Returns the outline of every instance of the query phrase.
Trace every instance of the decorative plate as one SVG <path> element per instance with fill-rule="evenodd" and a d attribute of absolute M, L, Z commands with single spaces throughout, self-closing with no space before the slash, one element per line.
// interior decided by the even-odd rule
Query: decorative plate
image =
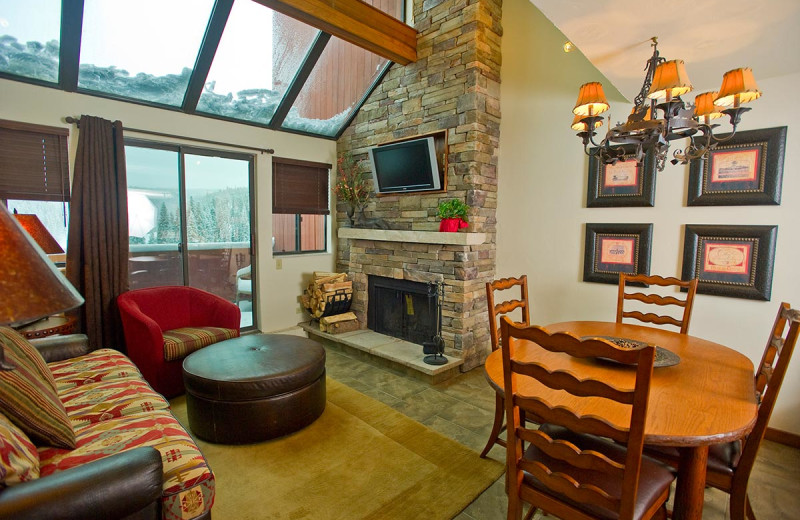
<path fill-rule="evenodd" d="M 680 357 L 676 354 L 660 346 L 656 346 L 655 358 L 654 363 L 654 368 L 673 366 L 680 363 Z M 606 340 L 623 349 L 640 349 L 649 344 L 648 343 L 621 337 L 607 336 L 585 336 L 581 339 L 597 338 Z M 612 363 L 617 361 L 605 358 L 598 358 Z"/>

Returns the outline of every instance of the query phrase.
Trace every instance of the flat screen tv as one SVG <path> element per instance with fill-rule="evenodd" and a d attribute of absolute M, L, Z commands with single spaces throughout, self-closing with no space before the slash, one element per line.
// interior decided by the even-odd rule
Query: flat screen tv
<path fill-rule="evenodd" d="M 433 136 L 401 142 L 373 147 L 368 150 L 376 193 L 392 193 L 441 190 L 441 185 Z"/>

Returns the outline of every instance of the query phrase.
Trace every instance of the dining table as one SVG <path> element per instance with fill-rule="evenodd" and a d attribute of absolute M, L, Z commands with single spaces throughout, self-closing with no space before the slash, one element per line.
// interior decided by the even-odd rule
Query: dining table
<path fill-rule="evenodd" d="M 680 455 L 672 517 L 679 520 L 702 519 L 708 452 L 711 445 L 730 442 L 744 438 L 754 426 L 757 414 L 753 364 L 748 357 L 728 347 L 700 338 L 664 329 L 625 323 L 593 321 L 567 321 L 543 326 L 550 332 L 568 332 L 582 338 L 601 337 L 612 340 L 619 339 L 655 345 L 657 350 L 647 409 L 644 441 L 646 446 L 665 446 L 678 448 Z M 563 369 L 625 387 L 632 387 L 635 375 L 634 368 L 602 359 L 574 358 L 565 354 L 549 352 L 526 340 L 517 342 L 515 358 L 522 361 L 535 360 L 551 369 Z M 581 398 L 545 386 L 532 378 L 525 377 L 518 380 L 518 392 L 523 395 L 535 395 L 547 401 L 550 406 L 565 406 L 580 415 L 599 413 L 618 426 L 627 427 L 630 420 L 630 408 L 598 398 Z M 498 393 L 503 394 L 502 352 L 499 348 L 488 356 L 485 365 L 487 381 Z"/>

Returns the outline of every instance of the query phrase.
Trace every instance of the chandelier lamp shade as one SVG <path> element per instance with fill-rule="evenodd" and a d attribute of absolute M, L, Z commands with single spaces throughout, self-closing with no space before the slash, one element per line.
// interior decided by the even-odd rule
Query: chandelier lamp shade
<path fill-rule="evenodd" d="M 757 99 L 761 94 L 750 68 L 740 68 L 725 73 L 719 91 L 697 94 L 693 103 L 685 102 L 680 97 L 694 90 L 683 60 L 667 60 L 659 56 L 657 37 L 652 37 L 653 54 L 647 63 L 645 80 L 627 120 L 612 127 L 609 116 L 609 128 L 605 137 L 599 142 L 595 141 L 596 131 L 602 124 L 604 114 L 610 107 L 600 82 L 592 82 L 582 85 L 573 111 L 574 117 L 571 128 L 577 131 L 587 155 L 596 156 L 605 164 L 613 164 L 624 159 L 627 144 L 636 146 L 635 160 L 640 163 L 648 151 L 653 150 L 658 171 L 663 171 L 669 151 L 670 141 L 689 138 L 686 146 L 673 152 L 672 164 L 685 164 L 704 155 L 718 144 L 732 138 L 744 112 L 751 110 L 740 105 Z M 732 130 L 724 137 L 714 136 L 714 129 L 719 126 L 710 122 L 727 114 Z"/>

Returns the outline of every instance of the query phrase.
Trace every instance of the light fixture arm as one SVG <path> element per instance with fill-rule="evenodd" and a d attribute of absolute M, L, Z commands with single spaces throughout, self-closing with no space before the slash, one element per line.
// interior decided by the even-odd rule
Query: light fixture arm
<path fill-rule="evenodd" d="M 656 69 L 658 65 L 666 60 L 661 57 L 657 48 L 658 42 L 658 37 L 651 37 L 653 50 L 653 54 L 649 59 L 645 68 L 646 74 L 641 90 L 634 99 L 634 104 L 636 108 L 643 107 L 646 100 L 648 100 L 647 96 L 650 90 Z M 655 102 L 651 100 L 651 109 Z"/>

